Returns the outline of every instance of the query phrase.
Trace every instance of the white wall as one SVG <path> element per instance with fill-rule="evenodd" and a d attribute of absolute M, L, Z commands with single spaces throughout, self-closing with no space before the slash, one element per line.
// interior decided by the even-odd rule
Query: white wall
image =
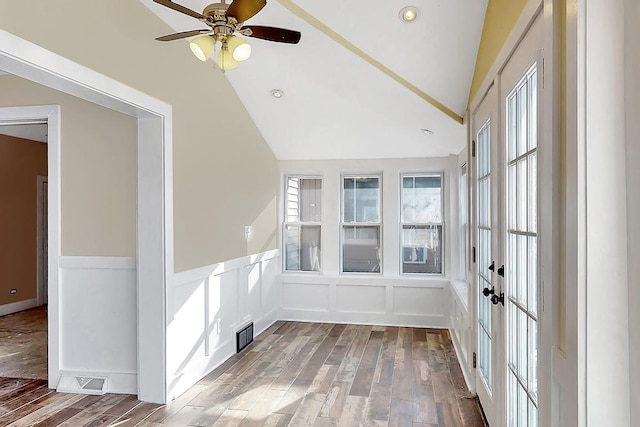
<path fill-rule="evenodd" d="M 277 320 L 277 314 L 280 303 L 280 294 L 276 277 L 280 270 L 280 260 L 277 249 L 175 274 L 167 290 L 167 395 L 169 400 L 178 396 L 236 352 L 235 332 L 253 321 L 255 337 Z"/>
<path fill-rule="evenodd" d="M 587 422 L 588 426 L 630 426 L 629 340 L 627 246 L 626 171 L 624 57 L 624 0 L 587 0 L 586 5 L 586 115 L 585 119 L 587 215 L 586 242 L 587 246 L 586 273 L 586 346 L 585 351 L 587 392 L 586 396 Z"/>
<path fill-rule="evenodd" d="M 640 38 L 640 3 L 636 0 L 625 0 L 625 78 L 626 110 L 627 208 L 628 232 L 629 300 L 630 354 L 630 361 L 640 361 L 640 221 L 640 169 L 637 165 L 637 161 L 640 157 L 640 84 L 638 80 L 640 73 L 640 50 L 637 45 Z M 631 385 L 631 420 L 640 420 L 640 365 L 636 363 L 631 363 L 630 381 Z"/>
<path fill-rule="evenodd" d="M 446 158 L 361 160 L 280 161 L 281 170 L 284 175 L 320 176 L 323 180 L 322 199 L 322 273 L 283 272 L 281 279 L 283 293 L 281 319 L 315 321 L 444 327 L 449 325 L 448 310 L 450 297 L 449 279 L 459 271 L 458 214 L 458 160 L 456 155 Z M 404 275 L 400 273 L 400 175 L 409 172 L 444 172 L 444 274 L 436 276 L 430 275 Z M 341 174 L 363 174 L 382 173 L 382 274 L 340 274 L 340 200 Z"/>

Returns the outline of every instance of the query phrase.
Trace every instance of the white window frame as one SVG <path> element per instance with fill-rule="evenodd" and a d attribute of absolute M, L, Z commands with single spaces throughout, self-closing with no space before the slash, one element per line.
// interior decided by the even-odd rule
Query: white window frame
<path fill-rule="evenodd" d="M 446 249 L 445 245 L 446 241 L 445 234 L 446 229 L 445 218 L 445 174 L 442 170 L 438 171 L 403 172 L 400 174 L 399 187 L 399 230 L 398 243 L 399 247 L 398 251 L 399 267 L 400 275 L 413 276 L 421 276 L 441 277 L 445 276 L 446 270 L 445 261 Z M 441 273 L 436 273 L 404 272 L 403 249 L 405 245 L 403 243 L 403 230 L 404 226 L 433 226 L 441 225 L 441 239 L 440 243 L 441 249 Z M 441 212 L 442 222 L 438 223 L 429 223 L 403 222 L 402 212 L 403 200 L 403 181 L 405 177 L 436 177 L 440 177 L 441 183 Z"/>
<path fill-rule="evenodd" d="M 339 240 L 340 244 L 339 257 L 339 272 L 343 275 L 383 275 L 383 220 L 383 173 L 345 173 L 340 175 L 340 213 Z M 344 272 L 344 228 L 349 226 L 373 227 L 377 225 L 379 232 L 379 246 L 378 250 L 379 272 Z M 344 210 L 345 206 L 344 199 L 344 180 L 347 178 L 377 178 L 379 183 L 379 197 L 378 202 L 379 222 L 344 222 Z"/>
<path fill-rule="evenodd" d="M 282 241 L 282 272 L 286 274 L 322 274 L 324 265 L 323 234 L 323 230 L 324 180 L 322 176 L 318 175 L 290 174 L 286 174 L 282 185 L 283 197 L 283 204 L 282 202 L 283 212 Z M 299 226 L 301 228 L 304 226 L 320 226 L 320 266 L 319 270 L 287 270 L 287 256 L 286 252 L 287 246 L 287 225 Z M 290 178 L 305 179 L 309 180 L 314 179 L 320 180 L 321 184 L 321 193 L 320 191 L 321 203 L 320 222 L 308 221 L 287 221 L 288 217 L 287 208 L 288 200 L 287 196 L 288 192 L 288 184 Z"/>

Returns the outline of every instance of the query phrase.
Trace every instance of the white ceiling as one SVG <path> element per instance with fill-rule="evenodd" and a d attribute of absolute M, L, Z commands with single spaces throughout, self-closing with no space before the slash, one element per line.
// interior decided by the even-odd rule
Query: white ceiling
<path fill-rule="evenodd" d="M 48 128 L 47 123 L 7 123 L 0 121 L 0 134 L 46 143 L 48 138 Z"/>
<path fill-rule="evenodd" d="M 388 68 L 400 78 L 394 79 L 287 9 L 276 0 L 270 0 L 265 8 L 246 23 L 295 29 L 303 33 L 298 46 L 248 39 L 253 48 L 251 57 L 236 70 L 227 71 L 226 75 L 277 158 L 286 159 L 432 157 L 459 153 L 465 144 L 465 127 L 399 82 L 404 79 L 460 116 L 464 116 L 481 34 L 487 0 L 413 0 L 410 4 L 402 0 L 323 0 L 292 0 L 300 7 L 368 55 Z M 140 0 L 176 31 L 204 28 L 198 21 L 147 0 Z M 407 24 L 398 19 L 399 10 L 408 5 L 416 6 L 420 13 L 417 21 Z M 175 2 L 200 12 L 209 4 L 208 0 L 179 0 Z M 286 93 L 282 99 L 272 98 L 270 91 L 276 88 Z M 434 135 L 424 135 L 422 127 L 434 131 Z M 154 37 L 164 34 L 149 34 Z"/>

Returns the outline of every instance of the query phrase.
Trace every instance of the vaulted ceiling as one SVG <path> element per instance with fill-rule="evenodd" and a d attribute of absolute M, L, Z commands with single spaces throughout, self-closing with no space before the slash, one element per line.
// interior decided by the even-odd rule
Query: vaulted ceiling
<path fill-rule="evenodd" d="M 466 109 L 488 0 L 415 0 L 409 4 L 406 0 L 323 0 L 270 0 L 265 8 L 246 23 L 301 30 L 302 38 L 298 45 L 282 44 L 251 38 L 252 55 L 236 69 L 225 72 L 226 76 L 278 159 L 370 158 L 433 157 L 459 153 L 465 143 L 465 128 L 461 123 Z M 197 20 L 146 0 L 139 0 L 176 31 L 206 28 Z M 415 21 L 406 24 L 399 17 L 400 9 L 409 5 L 417 7 L 419 14 Z M 199 12 L 208 4 L 208 0 L 180 0 L 176 2 Z M 210 67 L 212 73 L 220 72 L 210 60 L 201 66 Z M 273 89 L 279 89 L 285 95 L 277 99 L 270 94 Z M 223 108 L 225 100 L 212 100 Z M 182 43 L 188 49 L 185 39 L 168 43 Z M 429 129 L 434 134 L 426 135 L 421 129 Z M 164 34 L 149 34 L 154 37 Z"/>

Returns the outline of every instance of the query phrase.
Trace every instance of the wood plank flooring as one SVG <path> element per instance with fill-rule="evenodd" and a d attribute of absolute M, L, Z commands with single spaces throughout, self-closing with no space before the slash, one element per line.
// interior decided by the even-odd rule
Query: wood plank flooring
<path fill-rule="evenodd" d="M 5 316 L 0 317 L 0 377 L 9 377 L 35 379 L 47 379 L 47 315 L 46 306 L 40 307 Z"/>
<path fill-rule="evenodd" d="M 0 426 L 132 426 L 149 427 L 172 426 L 319 426 L 370 426 L 431 427 L 484 426 L 476 400 L 469 395 L 447 330 L 290 322 L 277 322 L 260 336 L 242 353 L 234 356 L 173 402 L 162 406 L 140 402 L 130 395 L 86 396 L 56 393 L 46 388 L 44 381 L 0 379 Z"/>

